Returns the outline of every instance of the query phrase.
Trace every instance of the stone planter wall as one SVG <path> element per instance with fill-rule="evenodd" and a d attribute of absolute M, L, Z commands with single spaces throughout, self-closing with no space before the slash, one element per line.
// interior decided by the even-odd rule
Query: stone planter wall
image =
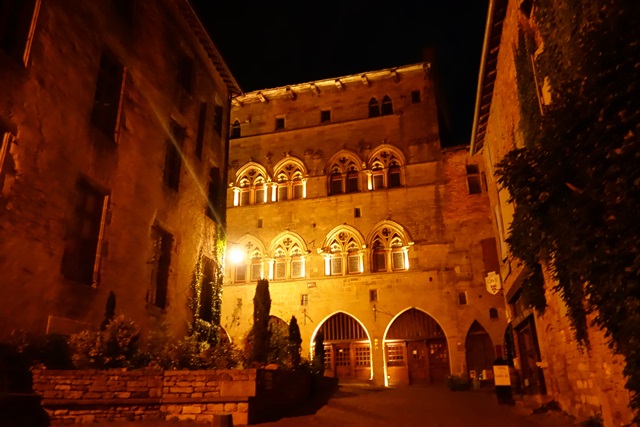
<path fill-rule="evenodd" d="M 161 419 L 174 420 L 193 420 L 211 423 L 215 413 L 232 413 L 234 425 L 244 425 L 248 423 L 249 399 L 256 395 L 256 370 L 180 371 L 143 370 L 83 370 L 61 371 L 37 370 L 33 372 L 34 391 L 43 397 L 42 405 L 48 413 L 52 423 L 87 423 L 98 421 Z"/>

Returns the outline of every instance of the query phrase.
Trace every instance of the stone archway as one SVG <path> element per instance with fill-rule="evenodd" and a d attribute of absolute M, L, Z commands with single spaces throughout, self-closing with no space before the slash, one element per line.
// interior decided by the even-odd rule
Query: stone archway
<path fill-rule="evenodd" d="M 443 383 L 450 374 L 450 366 L 447 339 L 440 325 L 431 316 L 415 308 L 411 308 L 397 317 L 390 326 L 385 336 L 385 355 L 388 385 L 395 385 L 425 383 Z"/>
<path fill-rule="evenodd" d="M 492 341 L 489 335 L 479 322 L 474 321 L 470 327 L 465 340 L 465 353 L 466 357 L 467 371 L 469 378 L 477 378 L 485 371 L 491 372 L 494 360 L 496 358 Z"/>
<path fill-rule="evenodd" d="M 360 323 L 353 317 L 345 313 L 339 312 L 326 319 L 317 331 L 322 331 L 324 337 L 325 357 L 325 376 L 338 377 L 341 382 L 358 381 L 366 381 L 371 379 L 371 350 L 370 341 L 366 331 Z"/>

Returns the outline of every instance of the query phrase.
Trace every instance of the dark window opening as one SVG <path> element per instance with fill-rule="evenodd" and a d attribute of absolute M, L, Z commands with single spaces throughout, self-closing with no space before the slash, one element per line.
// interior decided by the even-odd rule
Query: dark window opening
<path fill-rule="evenodd" d="M 373 255 L 373 272 L 382 272 L 387 271 L 386 260 L 386 252 L 384 248 L 379 242 L 374 246 Z"/>
<path fill-rule="evenodd" d="M 185 134 L 185 129 L 172 119 L 170 122 L 169 131 L 170 134 L 166 144 L 166 150 L 163 180 L 166 186 L 178 192 L 182 160 L 181 155 Z"/>
<path fill-rule="evenodd" d="M 359 208 L 354 208 L 354 218 L 360 218 L 361 216 L 361 209 Z"/>
<path fill-rule="evenodd" d="M 134 12 L 135 4 L 135 0 L 111 0 L 114 8 L 115 12 L 122 21 L 126 24 L 130 26 L 133 24 L 135 14 Z"/>
<path fill-rule="evenodd" d="M 377 289 L 370 289 L 369 292 L 369 301 L 372 302 L 377 302 L 378 300 L 378 296 Z"/>
<path fill-rule="evenodd" d="M 265 203 L 265 189 L 264 185 L 260 184 L 259 185 L 255 191 L 255 204 L 260 204 Z"/>
<path fill-rule="evenodd" d="M 221 194 L 223 194 L 222 183 L 220 175 L 220 170 L 217 166 L 212 168 L 210 168 L 208 190 L 207 199 L 208 205 L 206 211 L 208 217 L 215 220 L 218 215 L 215 215 L 221 211 Z"/>
<path fill-rule="evenodd" d="M 382 102 L 381 113 L 384 117 L 384 115 L 389 115 L 393 114 L 393 109 L 392 102 L 389 96 L 385 96 Z"/>
<path fill-rule="evenodd" d="M 342 189 L 342 174 L 336 172 L 331 175 L 330 186 L 330 193 L 331 195 L 340 194 L 343 192 Z"/>
<path fill-rule="evenodd" d="M 533 6 L 534 1 L 532 0 L 522 0 L 520 4 L 520 9 L 523 14 L 529 18 L 531 17 L 531 14 Z"/>
<path fill-rule="evenodd" d="M 249 190 L 242 190 L 240 195 L 240 199 L 239 202 L 240 206 L 245 206 L 250 204 L 250 194 Z"/>
<path fill-rule="evenodd" d="M 263 219 L 261 218 L 260 217 L 257 221 L 257 228 L 263 228 Z"/>
<path fill-rule="evenodd" d="M 200 106 L 198 125 L 196 140 L 196 144 L 195 153 L 198 159 L 202 159 L 202 155 L 205 133 L 206 122 L 207 114 L 207 103 L 203 102 Z"/>
<path fill-rule="evenodd" d="M 401 177 L 400 168 L 401 167 L 393 165 L 395 166 L 390 166 L 388 172 L 388 187 L 391 188 L 401 187 Z"/>
<path fill-rule="evenodd" d="M 202 264 L 202 279 L 200 295 L 200 301 L 199 314 L 201 319 L 208 322 L 212 322 L 213 318 L 213 280 L 214 276 L 213 271 L 214 267 L 213 262 L 209 257 L 203 257 Z"/>
<path fill-rule="evenodd" d="M 283 118 L 276 118 L 275 127 L 276 130 L 284 129 L 285 127 L 285 119 Z"/>
<path fill-rule="evenodd" d="M 296 199 L 302 199 L 304 194 L 303 193 L 303 184 L 300 182 L 294 181 L 293 188 L 293 198 Z"/>
<path fill-rule="evenodd" d="M 469 194 L 478 194 L 482 193 L 481 180 L 478 165 L 470 164 L 466 166 L 467 179 Z"/>
<path fill-rule="evenodd" d="M 357 192 L 359 191 L 358 184 L 359 184 L 358 179 L 358 172 L 354 171 L 347 173 L 346 188 L 346 192 L 349 193 Z"/>
<path fill-rule="evenodd" d="M 491 319 L 498 319 L 498 310 L 495 308 L 490 308 L 489 311 L 489 315 Z"/>
<path fill-rule="evenodd" d="M 0 49 L 18 61 L 22 61 L 28 42 L 33 18 L 35 10 L 36 0 L 4 0 L 0 2 Z"/>
<path fill-rule="evenodd" d="M 285 184 L 283 185 L 279 185 L 278 187 L 277 198 L 278 196 L 278 201 L 284 201 L 288 200 L 288 187 L 285 182 Z"/>
<path fill-rule="evenodd" d="M 330 122 L 331 120 L 331 111 L 329 110 L 322 110 L 321 113 L 321 123 Z"/>
<path fill-rule="evenodd" d="M 495 238 L 488 238 L 480 241 L 482 249 L 483 258 L 485 273 L 494 272 L 498 273 L 500 270 L 500 264 L 499 264 L 496 240 Z"/>
<path fill-rule="evenodd" d="M 411 91 L 411 100 L 413 104 L 420 103 L 421 101 L 421 95 L 419 90 L 415 90 Z"/>
<path fill-rule="evenodd" d="M 301 294 L 301 300 L 300 305 L 305 306 L 307 306 L 309 301 L 308 300 L 308 294 Z"/>
<path fill-rule="evenodd" d="M 375 98 L 371 98 L 368 105 L 369 107 L 369 117 L 376 117 L 380 116 L 380 108 L 378 102 Z"/>
<path fill-rule="evenodd" d="M 111 52 L 106 50 L 101 54 L 100 65 L 98 74 L 94 99 L 94 104 L 91 116 L 91 121 L 100 131 L 113 140 L 117 140 L 117 127 L 119 119 L 119 114 L 125 74 L 125 68 Z"/>
<path fill-rule="evenodd" d="M 458 299 L 459 305 L 466 305 L 467 303 L 467 297 L 466 292 L 458 292 Z"/>
<path fill-rule="evenodd" d="M 71 220 L 67 225 L 61 271 L 65 278 L 91 286 L 94 282 L 94 271 L 98 249 L 102 220 L 105 206 L 106 196 L 83 180 L 78 181 L 75 208 Z"/>
<path fill-rule="evenodd" d="M 240 124 L 237 119 L 231 127 L 231 133 L 230 137 L 231 139 L 240 138 L 241 136 L 241 129 Z"/>
<path fill-rule="evenodd" d="M 194 90 L 194 82 L 195 78 L 194 71 L 194 60 L 186 56 L 180 58 L 178 65 L 177 81 L 180 88 L 188 94 L 192 94 Z"/>
<path fill-rule="evenodd" d="M 373 189 L 376 190 L 382 189 L 384 186 L 384 181 L 383 172 L 380 170 L 376 171 L 375 170 L 372 177 L 373 185 Z"/>
<path fill-rule="evenodd" d="M 149 302 L 159 308 L 165 308 L 167 304 L 167 294 L 169 274 L 171 259 L 171 250 L 173 239 L 172 235 L 158 226 L 153 226 L 151 235 L 153 244 L 153 259 L 152 288 L 150 294 Z"/>
<path fill-rule="evenodd" d="M 222 132 L 223 116 L 223 107 L 218 105 L 214 105 L 214 119 L 213 121 L 215 133 L 216 132 L 220 137 Z"/>

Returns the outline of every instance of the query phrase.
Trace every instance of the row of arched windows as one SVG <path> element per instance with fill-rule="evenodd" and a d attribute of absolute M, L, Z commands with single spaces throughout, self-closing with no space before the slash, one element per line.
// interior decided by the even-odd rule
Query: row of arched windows
<path fill-rule="evenodd" d="M 392 221 L 385 220 L 378 224 L 366 238 L 354 227 L 346 225 L 337 226 L 326 237 L 321 248 L 315 250 L 324 260 L 324 276 L 334 276 L 355 275 L 367 272 L 374 273 L 409 270 L 408 249 L 413 243 L 402 226 Z M 262 278 L 273 280 L 301 279 L 307 277 L 306 266 L 312 253 L 304 239 L 295 232 L 287 231 L 275 237 L 268 249 L 256 236 L 244 235 L 230 250 L 239 250 L 242 256 L 234 267 L 234 282 L 243 282 L 256 281 Z"/>
<path fill-rule="evenodd" d="M 402 187 L 404 183 L 403 173 L 405 164 L 404 155 L 396 148 L 388 144 L 383 144 L 372 152 L 367 162 L 363 162 L 357 153 L 350 150 L 342 150 L 334 155 L 327 163 L 327 195 L 333 195 Z M 233 206 L 241 206 L 307 198 L 307 168 L 301 160 L 295 157 L 288 156 L 275 165 L 273 175 L 269 174 L 263 166 L 255 162 L 250 162 L 244 165 L 237 171 L 235 183 L 230 184 L 234 192 Z"/>

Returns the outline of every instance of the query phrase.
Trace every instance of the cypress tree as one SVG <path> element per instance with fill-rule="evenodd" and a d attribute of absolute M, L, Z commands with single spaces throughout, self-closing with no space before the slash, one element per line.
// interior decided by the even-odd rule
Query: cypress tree
<path fill-rule="evenodd" d="M 300 351 L 302 340 L 300 330 L 295 316 L 292 317 L 289 324 L 289 333 L 288 337 L 289 345 L 289 352 L 291 365 L 294 369 L 298 367 L 300 363 L 301 356 L 300 355 Z"/>
<path fill-rule="evenodd" d="M 269 349 L 270 336 L 269 329 L 269 321 L 271 301 L 269 290 L 269 283 L 267 279 L 262 279 L 257 282 L 256 290 L 253 302 L 254 302 L 253 326 L 252 331 L 254 340 L 253 345 L 251 358 L 253 362 L 262 363 L 266 363 Z"/>
<path fill-rule="evenodd" d="M 314 356 L 313 365 L 314 367 L 320 375 L 324 374 L 325 367 L 324 362 L 325 355 L 324 342 L 324 335 L 322 329 L 316 335 L 314 347 Z"/>

